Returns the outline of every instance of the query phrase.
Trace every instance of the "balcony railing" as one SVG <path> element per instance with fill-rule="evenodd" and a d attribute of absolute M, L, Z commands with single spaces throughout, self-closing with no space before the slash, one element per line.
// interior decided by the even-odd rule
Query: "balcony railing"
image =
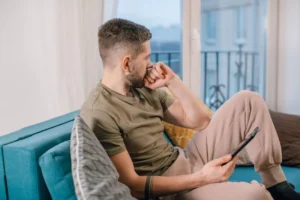
<path fill-rule="evenodd" d="M 179 51 L 161 51 L 159 52 L 153 52 L 151 55 L 151 60 L 155 62 L 161 61 L 162 62 L 163 62 L 172 68 L 173 71 L 182 78 L 182 74 L 181 59 L 181 55 Z"/>
<path fill-rule="evenodd" d="M 202 71 L 204 74 L 204 79 L 202 82 L 204 93 L 204 101 L 211 109 L 216 110 L 233 94 L 241 90 L 245 90 L 258 91 L 258 86 L 256 83 L 258 70 L 258 53 L 250 51 L 243 51 L 241 47 L 239 51 L 201 51 L 201 60 L 203 68 Z M 177 52 L 153 52 L 152 56 L 152 60 L 156 62 L 161 61 L 169 65 L 175 73 L 179 75 L 182 79 L 181 57 L 180 52 Z"/>

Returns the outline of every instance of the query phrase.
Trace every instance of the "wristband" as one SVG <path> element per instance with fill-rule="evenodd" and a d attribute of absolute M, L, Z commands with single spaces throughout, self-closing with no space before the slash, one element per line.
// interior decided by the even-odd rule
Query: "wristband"
<path fill-rule="evenodd" d="M 150 182 L 151 176 L 147 176 L 146 181 L 144 192 L 144 200 L 150 200 Z"/>

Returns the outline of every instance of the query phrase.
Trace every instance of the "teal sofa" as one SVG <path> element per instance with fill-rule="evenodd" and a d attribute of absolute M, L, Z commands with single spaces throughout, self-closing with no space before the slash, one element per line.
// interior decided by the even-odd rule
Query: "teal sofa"
<path fill-rule="evenodd" d="M 69 147 L 70 137 L 74 118 L 80 111 L 76 111 L 35 125 L 27 127 L 15 132 L 0 137 L 0 200 L 37 200 L 58 199 L 76 200 L 71 171 L 71 163 Z M 253 180 L 261 181 L 258 175 L 251 166 L 249 167 L 237 167 L 233 175 L 231 176 L 230 181 L 244 181 L 249 182 Z M 300 191 L 300 168 L 295 168 L 282 166 L 289 181 L 295 185 L 297 191 Z"/>

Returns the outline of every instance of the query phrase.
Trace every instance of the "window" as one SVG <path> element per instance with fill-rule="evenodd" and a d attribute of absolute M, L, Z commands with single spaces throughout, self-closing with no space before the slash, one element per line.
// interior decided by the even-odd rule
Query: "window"
<path fill-rule="evenodd" d="M 209 13 L 208 11 L 205 17 L 206 17 L 206 42 L 209 43 L 215 43 L 216 41 L 216 12 L 210 11 Z"/>
<path fill-rule="evenodd" d="M 245 7 L 238 7 L 236 10 L 236 43 L 241 44 L 245 43 L 246 37 L 246 11 L 245 13 L 246 9 Z"/>
<path fill-rule="evenodd" d="M 205 38 L 200 40 L 201 44 L 201 49 L 200 70 L 201 72 L 199 80 L 192 80 L 192 87 L 195 88 L 195 84 L 200 85 L 200 95 L 208 105 L 215 109 L 238 91 L 243 90 L 251 90 L 264 95 L 265 91 L 265 46 L 266 42 L 265 27 L 261 25 L 265 23 L 265 19 L 267 8 L 267 0 L 249 0 L 245 1 L 235 0 L 228 0 L 224 1 L 216 0 L 201 0 L 201 16 L 200 14 L 201 35 Z M 191 74 L 198 72 L 192 68 Z M 213 44 L 208 42 L 214 42 Z"/>

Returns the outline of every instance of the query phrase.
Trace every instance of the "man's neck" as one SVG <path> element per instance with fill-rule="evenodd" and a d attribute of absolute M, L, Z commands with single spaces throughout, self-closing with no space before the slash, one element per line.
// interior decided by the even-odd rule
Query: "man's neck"
<path fill-rule="evenodd" d="M 117 77 L 121 77 L 121 74 L 118 74 L 118 72 L 109 71 L 105 71 L 104 69 L 104 71 L 101 83 L 112 90 L 122 95 L 127 96 L 129 92 L 130 88 L 126 83 L 124 78 L 115 78 Z"/>

